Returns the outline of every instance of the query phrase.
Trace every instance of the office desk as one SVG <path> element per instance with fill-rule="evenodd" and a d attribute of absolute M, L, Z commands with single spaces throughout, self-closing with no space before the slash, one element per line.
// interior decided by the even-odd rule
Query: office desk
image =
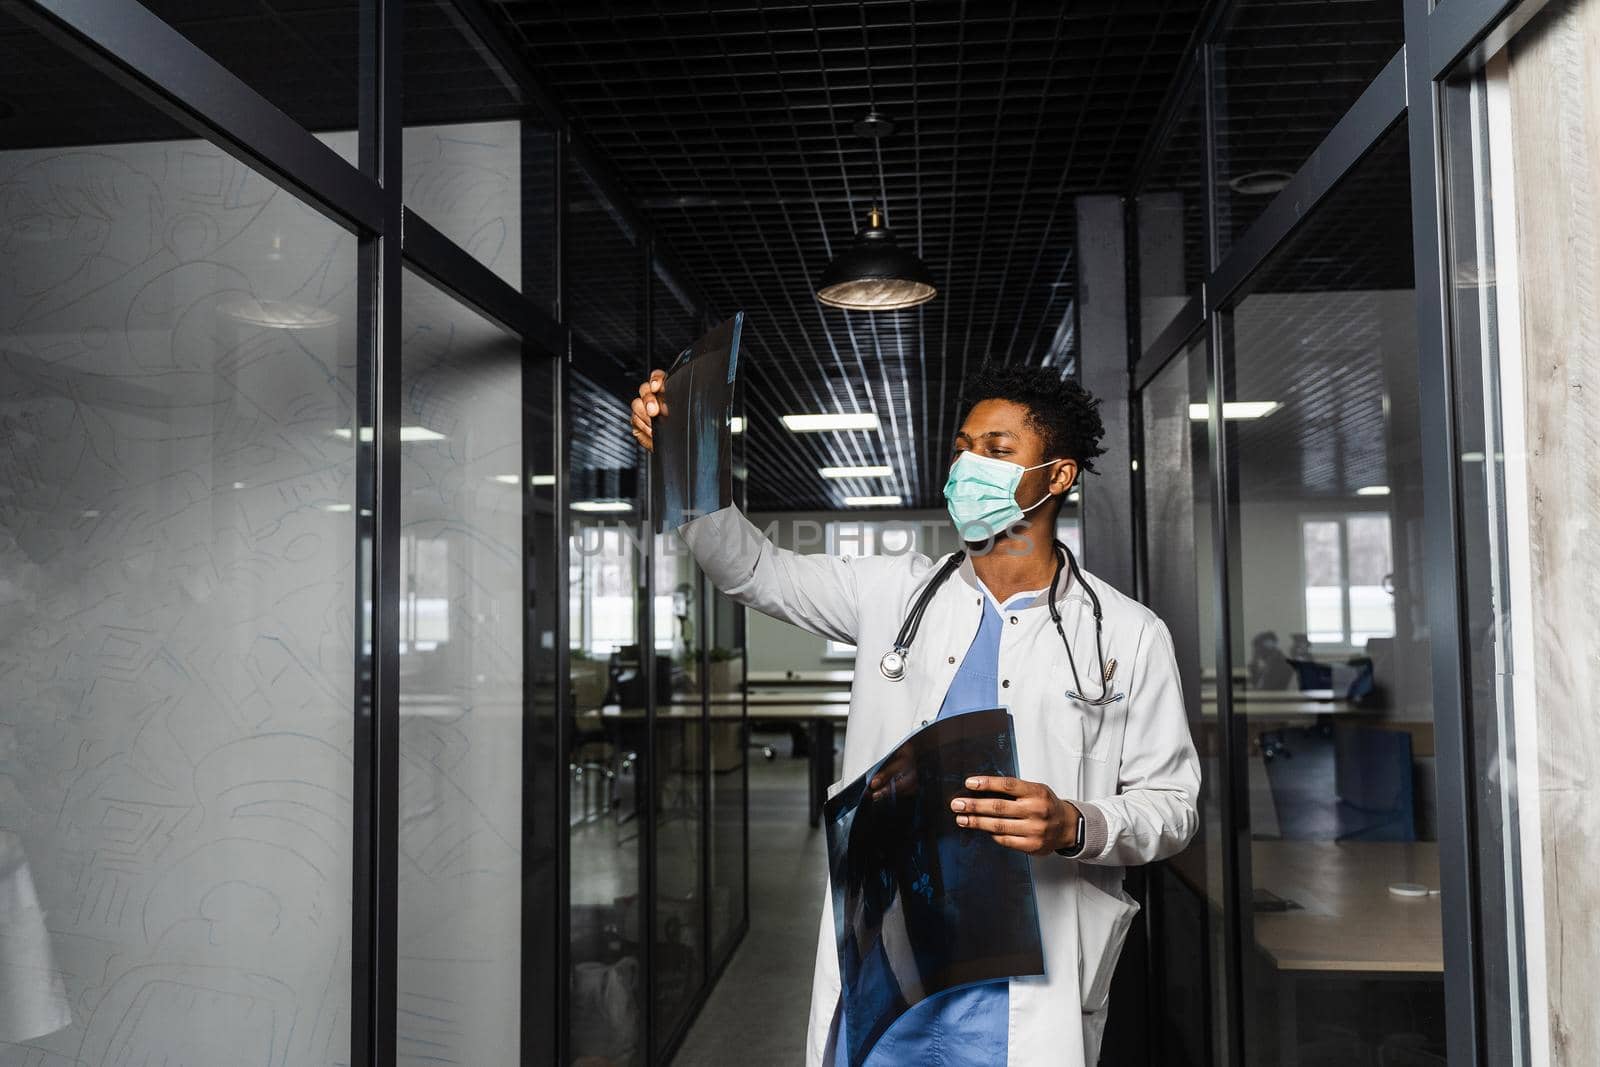
<path fill-rule="evenodd" d="M 750 670 L 745 677 L 749 686 L 849 686 L 853 681 L 853 669 L 838 669 L 834 670 Z"/>
<path fill-rule="evenodd" d="M 1251 842 L 1252 884 L 1302 906 L 1298 911 L 1252 913 L 1254 944 L 1260 959 L 1274 970 L 1279 999 L 1280 1063 L 1296 1063 L 1298 986 L 1302 980 L 1333 975 L 1427 978 L 1443 974 L 1442 921 L 1439 897 L 1401 898 L 1388 893 L 1390 883 L 1415 882 L 1437 889 L 1440 885 L 1437 842 L 1262 841 Z M 1201 849 L 1192 848 L 1169 861 L 1169 868 L 1219 913 L 1222 903 L 1206 886 Z"/>
<path fill-rule="evenodd" d="M 834 776 L 834 726 L 848 717 L 849 691 L 826 691 L 819 693 L 759 694 L 711 693 L 710 714 L 712 719 L 737 717 L 730 712 L 743 704 L 749 717 L 772 721 L 801 722 L 807 726 L 811 742 L 808 760 L 808 807 L 811 826 L 819 825 L 823 803 Z M 633 708 L 594 709 L 579 712 L 575 718 L 579 724 L 636 723 L 645 720 L 645 710 Z M 656 719 L 699 719 L 702 712 L 699 701 L 658 705 Z"/>
<path fill-rule="evenodd" d="M 797 697 L 788 702 L 752 703 L 749 707 L 750 717 L 776 721 L 800 721 L 806 723 L 810 734 L 808 806 L 810 826 L 820 826 L 822 808 L 834 776 L 834 725 L 848 718 L 848 702 L 827 701 L 813 702 Z"/>
<path fill-rule="evenodd" d="M 851 696 L 850 689 L 776 688 L 766 688 L 750 687 L 744 695 L 751 709 L 775 705 L 810 703 L 849 704 Z M 726 701 L 737 702 L 741 694 L 714 694 L 712 698 L 713 702 Z M 765 717 L 763 712 L 756 717 Z"/>

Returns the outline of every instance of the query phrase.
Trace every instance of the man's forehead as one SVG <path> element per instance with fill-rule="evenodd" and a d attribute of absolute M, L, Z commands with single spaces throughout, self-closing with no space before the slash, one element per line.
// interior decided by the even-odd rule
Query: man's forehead
<path fill-rule="evenodd" d="M 974 439 L 991 438 L 1005 436 L 1015 437 L 1027 432 L 1027 410 L 1020 405 L 1004 401 L 979 401 L 968 413 L 958 432 Z"/>

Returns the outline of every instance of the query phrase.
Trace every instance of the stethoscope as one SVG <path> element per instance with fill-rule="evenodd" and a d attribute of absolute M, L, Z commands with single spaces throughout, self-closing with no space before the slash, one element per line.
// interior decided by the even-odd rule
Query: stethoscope
<path fill-rule="evenodd" d="M 1093 707 L 1109 705 L 1122 698 L 1112 692 L 1108 686 L 1116 670 L 1116 660 L 1106 661 L 1103 649 L 1103 610 L 1097 594 L 1084 580 L 1075 557 L 1065 544 L 1055 541 L 1056 559 L 1047 597 L 1049 613 L 1067 653 L 1075 689 L 1066 695 Z M 1099 672 L 1102 679 L 1102 693 L 1098 699 L 1087 698 L 1078 672 L 1070 643 L 1066 637 L 1056 599 L 1063 558 L 1073 581 L 1088 594 L 1091 605 L 1095 628 L 1095 640 Z M 904 679 L 908 653 L 928 606 L 941 586 L 965 559 L 965 552 L 959 551 L 948 558 L 920 593 L 903 621 L 893 646 L 880 660 L 880 671 L 890 682 Z"/>

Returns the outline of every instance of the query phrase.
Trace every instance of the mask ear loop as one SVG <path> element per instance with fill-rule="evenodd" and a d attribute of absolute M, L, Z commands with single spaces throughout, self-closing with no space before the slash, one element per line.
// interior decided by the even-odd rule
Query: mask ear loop
<path fill-rule="evenodd" d="M 1022 509 L 1023 514 L 1027 514 L 1034 510 L 1050 499 L 1055 494 L 1051 492 L 1047 491 L 1045 495 L 1038 500 L 1034 504 Z M 1023 469 L 1024 473 L 1043 467 L 1049 466 L 1051 463 L 1062 462 L 1062 460 L 1052 460 Z"/>

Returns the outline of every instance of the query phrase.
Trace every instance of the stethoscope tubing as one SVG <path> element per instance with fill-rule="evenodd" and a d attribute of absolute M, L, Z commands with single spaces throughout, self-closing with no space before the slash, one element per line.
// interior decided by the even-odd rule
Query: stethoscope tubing
<path fill-rule="evenodd" d="M 1092 706 L 1103 706 L 1121 699 L 1110 692 L 1110 680 L 1103 649 L 1103 609 L 1097 594 L 1083 579 L 1081 571 L 1071 550 L 1060 541 L 1055 541 L 1056 559 L 1047 597 L 1050 616 L 1066 650 L 1075 688 L 1068 696 Z M 1096 651 L 1102 690 L 1099 699 L 1089 699 L 1082 684 L 1070 643 L 1065 634 L 1056 599 L 1063 560 L 1071 577 L 1089 596 L 1094 620 Z M 939 589 L 966 557 L 964 551 L 952 554 L 919 593 L 899 630 L 893 646 L 880 660 L 880 671 L 891 681 L 903 680 L 908 655 L 929 605 Z"/>

